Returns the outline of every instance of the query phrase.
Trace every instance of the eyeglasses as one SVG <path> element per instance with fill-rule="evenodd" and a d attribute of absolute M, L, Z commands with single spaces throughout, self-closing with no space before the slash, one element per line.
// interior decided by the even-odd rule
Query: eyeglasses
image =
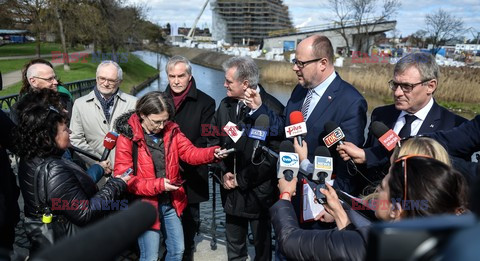
<path fill-rule="evenodd" d="M 157 121 L 152 120 L 147 116 L 144 117 L 147 118 L 151 124 L 155 126 L 156 127 L 164 126 L 169 122 L 168 118 L 167 120 Z"/>
<path fill-rule="evenodd" d="M 116 80 L 110 79 L 108 79 L 104 77 L 99 76 L 98 78 L 97 76 L 98 81 L 101 83 L 107 82 L 109 84 L 115 84 L 119 82 L 119 80 L 115 79 Z"/>
<path fill-rule="evenodd" d="M 33 78 L 37 78 L 43 80 L 44 80 L 51 83 L 51 82 L 55 81 L 59 81 L 58 80 L 57 76 L 53 76 L 49 78 L 45 78 L 37 76 L 33 76 Z"/>
<path fill-rule="evenodd" d="M 409 154 L 411 155 L 406 155 L 401 157 L 396 160 L 395 159 L 395 163 L 402 162 L 402 167 L 404 170 L 404 199 L 403 203 L 404 205 L 407 199 L 407 187 L 408 181 L 407 176 L 408 178 L 407 171 L 407 160 L 413 157 L 419 157 L 428 158 L 432 158 L 431 156 L 420 154 Z"/>
<path fill-rule="evenodd" d="M 393 79 L 388 82 L 388 83 L 391 90 L 396 91 L 396 90 L 399 86 L 403 92 L 408 93 L 412 91 L 414 87 L 415 87 L 420 84 L 423 84 L 433 79 L 429 79 L 416 83 L 412 84 L 408 83 L 401 83 L 395 82 Z"/>
<path fill-rule="evenodd" d="M 297 67 L 301 69 L 305 67 L 308 64 L 314 62 L 319 61 L 325 58 L 316 58 L 318 59 L 314 59 L 306 61 L 300 61 L 296 59 L 293 59 L 292 62 L 293 64 L 297 65 Z"/>

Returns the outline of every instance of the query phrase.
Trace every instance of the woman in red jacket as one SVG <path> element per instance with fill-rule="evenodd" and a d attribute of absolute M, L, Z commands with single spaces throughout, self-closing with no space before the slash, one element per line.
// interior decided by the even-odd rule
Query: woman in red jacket
<path fill-rule="evenodd" d="M 138 240 L 141 255 L 139 260 L 157 260 L 160 243 L 160 231 L 165 239 L 167 251 L 166 260 L 181 260 L 184 249 L 183 232 L 180 217 L 187 204 L 187 200 L 179 172 L 179 159 L 191 165 L 206 164 L 225 157 L 219 147 L 199 148 L 195 147 L 181 131 L 176 123 L 172 122 L 175 112 L 173 101 L 164 93 L 155 91 L 147 94 L 138 101 L 134 112 L 127 113 L 118 118 L 115 125 L 120 135 L 117 142 L 114 173 L 119 176 L 130 168 L 134 169 L 134 174 L 128 183 L 128 191 L 158 208 L 158 215 L 157 220 L 151 229 L 144 233 Z M 133 160 L 135 154 L 136 161 L 135 168 Z"/>

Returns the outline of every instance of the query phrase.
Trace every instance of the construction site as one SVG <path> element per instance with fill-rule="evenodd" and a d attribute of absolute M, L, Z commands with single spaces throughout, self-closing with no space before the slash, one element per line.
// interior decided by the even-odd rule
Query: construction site
<path fill-rule="evenodd" d="M 271 31 L 293 28 L 288 8 L 281 0 L 251 0 L 247 1 L 231 0 L 212 0 L 210 4 L 212 11 L 212 38 L 217 41 L 222 40 L 231 43 L 245 45 L 256 45 L 261 44 L 264 38 L 268 36 Z"/>

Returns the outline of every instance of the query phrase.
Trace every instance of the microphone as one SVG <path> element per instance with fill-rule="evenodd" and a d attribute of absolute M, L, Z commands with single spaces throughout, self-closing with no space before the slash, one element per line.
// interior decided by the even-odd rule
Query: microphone
<path fill-rule="evenodd" d="M 314 169 L 312 177 L 313 182 L 314 181 L 330 181 L 332 176 L 333 168 L 333 160 L 329 151 L 326 146 L 320 146 L 315 149 Z"/>
<path fill-rule="evenodd" d="M 235 143 L 240 139 L 243 134 L 243 130 L 240 130 L 236 124 L 230 121 L 224 126 L 223 130 L 225 131 L 225 132 L 233 141 Z"/>
<path fill-rule="evenodd" d="M 112 260 L 128 248 L 139 236 L 150 228 L 154 223 L 157 215 L 154 207 L 148 203 L 142 202 L 137 202 L 128 206 L 128 210 L 121 210 L 107 218 L 93 224 L 79 231 L 75 236 L 64 239 L 52 246 L 45 249 L 32 258 L 32 260 L 48 260 L 52 261 L 69 260 Z M 107 243 L 109 247 L 105 247 Z"/>
<path fill-rule="evenodd" d="M 280 145 L 280 150 L 277 167 L 278 171 L 277 174 L 277 178 L 285 177 L 286 181 L 290 181 L 297 176 L 299 169 L 299 158 L 298 154 L 294 152 L 294 148 L 291 141 L 285 140 Z"/>
<path fill-rule="evenodd" d="M 401 139 L 393 130 L 388 128 L 384 123 L 376 121 L 373 121 L 370 127 L 370 131 L 372 131 L 374 136 L 375 136 L 384 147 L 386 150 L 391 151 L 395 148 L 396 145 Z"/>
<path fill-rule="evenodd" d="M 81 149 L 74 146 L 70 146 L 69 148 L 74 151 L 81 154 L 86 156 L 96 161 L 101 161 L 101 159 L 97 156 L 91 153 Z"/>
<path fill-rule="evenodd" d="M 299 145 L 302 146 L 302 135 L 304 135 L 307 133 L 307 129 L 306 124 L 304 120 L 303 114 L 299 111 L 294 111 L 290 113 L 290 123 L 291 125 L 285 127 L 286 138 L 289 138 L 296 137 Z"/>
<path fill-rule="evenodd" d="M 254 158 L 256 151 L 259 147 L 261 141 L 265 141 L 268 134 L 269 123 L 269 119 L 267 115 L 263 114 L 256 119 L 254 127 L 250 129 L 248 136 L 250 138 L 255 139 L 253 148 L 252 159 Z"/>
<path fill-rule="evenodd" d="M 115 132 L 112 131 L 108 132 L 104 139 L 103 146 L 104 144 L 105 149 L 100 160 L 101 161 L 105 161 L 108 157 L 110 153 L 110 151 L 114 149 L 116 145 L 116 142 L 118 138 L 118 134 Z"/>
<path fill-rule="evenodd" d="M 324 143 L 326 144 L 327 148 L 329 148 L 335 144 L 338 143 L 342 145 L 344 144 L 343 141 L 345 138 L 345 136 L 343 132 L 339 126 L 334 122 L 330 121 L 326 123 L 324 127 L 325 131 L 325 132 L 329 133 L 323 139 Z M 350 158 L 349 162 L 355 166 L 356 166 L 353 160 Z"/>

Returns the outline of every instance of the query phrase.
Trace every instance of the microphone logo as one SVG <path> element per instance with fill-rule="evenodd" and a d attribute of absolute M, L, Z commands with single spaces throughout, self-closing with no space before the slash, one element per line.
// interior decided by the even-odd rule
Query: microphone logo
<path fill-rule="evenodd" d="M 106 138 L 105 136 L 105 142 L 111 143 L 116 141 L 115 140 L 107 136 Z"/>
<path fill-rule="evenodd" d="M 249 137 L 253 139 L 265 141 L 267 135 L 267 131 L 264 131 L 259 129 L 251 128 L 248 137 Z"/>
<path fill-rule="evenodd" d="M 285 128 L 286 136 L 287 138 L 296 137 L 294 136 L 302 135 L 307 133 L 306 129 L 306 123 L 304 122 L 302 122 L 297 124 L 286 126 Z"/>
<path fill-rule="evenodd" d="M 345 137 L 344 133 L 343 132 L 340 127 L 335 128 L 333 131 L 323 138 L 323 140 L 325 144 L 328 148 L 330 147 L 339 141 L 343 140 Z"/>
<path fill-rule="evenodd" d="M 243 131 L 240 131 L 237 126 L 237 125 L 229 121 L 224 127 L 223 129 L 226 133 L 235 143 L 239 140 L 243 133 Z"/>
<path fill-rule="evenodd" d="M 284 166 L 291 166 L 295 165 L 298 161 L 298 157 L 295 154 L 291 153 L 289 154 L 284 155 L 281 157 L 281 161 L 285 164 L 287 164 Z"/>
<path fill-rule="evenodd" d="M 317 169 L 321 169 L 326 171 L 328 170 L 333 171 L 333 161 L 331 157 L 315 157 L 315 168 Z"/>

